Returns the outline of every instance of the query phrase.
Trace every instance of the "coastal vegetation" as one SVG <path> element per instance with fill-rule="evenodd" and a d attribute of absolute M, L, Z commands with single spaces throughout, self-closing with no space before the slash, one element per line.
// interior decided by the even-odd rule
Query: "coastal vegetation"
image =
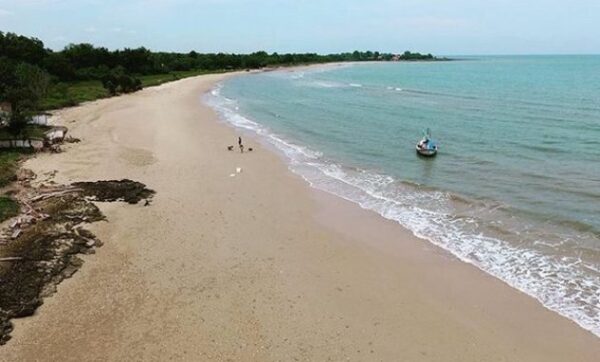
<path fill-rule="evenodd" d="M 68 106 L 73 106 L 81 103 L 111 96 L 110 90 L 106 88 L 101 80 L 78 80 L 80 81 L 58 82 L 50 85 L 47 94 L 41 102 L 40 109 L 45 110 L 55 109 Z M 187 71 L 174 71 L 167 73 L 143 75 L 135 77 L 140 80 L 142 88 L 156 86 L 168 82 L 192 76 L 218 72 L 219 71 L 197 70 L 191 70 Z M 118 88 L 116 93 L 120 93 Z"/>
<path fill-rule="evenodd" d="M 16 173 L 18 169 L 18 161 L 20 157 L 20 153 L 16 151 L 7 151 L 5 152 L 0 152 L 0 188 L 7 186 L 16 179 Z M 0 222 L 4 221 L 12 217 L 17 215 L 19 211 L 19 207 L 18 203 L 8 196 L 0 194 Z"/>
<path fill-rule="evenodd" d="M 6 186 L 16 179 L 16 172 L 18 168 L 18 162 L 20 157 L 20 153 L 14 149 L 9 151 L 4 151 L 0 152 L 0 188 Z"/>
<path fill-rule="evenodd" d="M 11 33 L 0 32 L 0 102 L 7 102 L 12 105 L 13 114 L 8 122 L 18 129 L 29 115 L 37 111 L 75 105 L 82 102 L 135 91 L 139 89 L 190 76 L 224 71 L 258 69 L 262 68 L 333 62 L 362 61 L 423 61 L 442 60 L 430 54 L 412 53 L 408 51 L 401 54 L 384 53 L 369 51 L 358 51 L 343 53 L 322 55 L 314 53 L 287 54 L 271 53 L 260 51 L 249 54 L 211 53 L 200 53 L 193 51 L 186 53 L 153 52 L 144 47 L 113 50 L 85 43 L 69 45 L 60 51 L 54 51 L 46 48 L 41 40 Z"/>
<path fill-rule="evenodd" d="M 19 206 L 12 198 L 4 196 L 0 196 L 0 222 L 4 221 L 12 217 L 17 215 L 19 211 Z"/>

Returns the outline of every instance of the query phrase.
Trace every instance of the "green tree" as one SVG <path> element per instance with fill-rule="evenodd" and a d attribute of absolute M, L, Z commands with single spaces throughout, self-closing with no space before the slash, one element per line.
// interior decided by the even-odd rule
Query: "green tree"
<path fill-rule="evenodd" d="M 0 32 L 0 54 L 16 61 L 29 63 L 37 65 L 41 65 L 46 55 L 46 51 L 43 44 L 39 39 L 22 36 L 12 33 L 5 33 Z"/>
<path fill-rule="evenodd" d="M 80 44 L 70 44 L 60 53 L 65 56 L 76 69 L 95 67 L 99 64 L 100 53 L 102 52 L 102 48 L 96 49 L 93 45 L 86 43 Z"/>
<path fill-rule="evenodd" d="M 67 81 L 74 80 L 76 75 L 75 67 L 71 63 L 65 55 L 61 53 L 55 53 L 53 52 L 48 54 L 44 61 L 44 66 L 47 71 L 58 78 L 62 81 Z"/>
<path fill-rule="evenodd" d="M 129 93 L 137 91 L 142 89 L 142 84 L 140 79 L 134 77 L 127 74 L 125 68 L 121 66 L 115 68 L 108 74 L 102 77 L 102 85 L 106 88 L 110 95 L 115 95 L 119 93 Z"/>
<path fill-rule="evenodd" d="M 4 58 L 0 58 L 0 100 L 10 103 L 12 110 L 9 119 L 9 128 L 16 133 L 23 129 L 37 109 L 41 100 L 45 95 L 47 91 L 50 79 L 49 75 L 43 70 L 37 66 L 22 62 L 18 63 L 14 61 Z"/>

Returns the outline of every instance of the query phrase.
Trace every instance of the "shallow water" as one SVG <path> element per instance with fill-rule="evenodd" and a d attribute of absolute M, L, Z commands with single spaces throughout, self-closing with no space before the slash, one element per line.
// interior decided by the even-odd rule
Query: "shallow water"
<path fill-rule="evenodd" d="M 285 154 L 292 170 L 300 174 L 312 185 L 357 203 L 401 224 L 426 239 L 540 300 L 545 306 L 570 318 L 600 336 L 600 56 L 532 56 L 528 57 L 482 57 L 450 62 L 414 63 L 372 63 L 263 73 L 232 78 L 214 90 L 207 99 L 229 123 L 256 133 Z M 418 158 L 414 149 L 423 129 L 429 127 L 440 146 L 440 154 L 434 159 Z"/>

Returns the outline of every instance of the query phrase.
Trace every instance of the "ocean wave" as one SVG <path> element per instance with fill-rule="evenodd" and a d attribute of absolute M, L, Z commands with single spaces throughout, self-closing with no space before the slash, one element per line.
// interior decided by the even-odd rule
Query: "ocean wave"
<path fill-rule="evenodd" d="M 595 265 L 579 257 L 567 256 L 552 252 L 555 243 L 544 243 L 543 237 L 529 246 L 500 239 L 512 232 L 498 223 L 487 229 L 481 227 L 484 223 L 473 210 L 461 215 L 454 205 L 463 204 L 460 208 L 468 210 L 473 208 L 487 212 L 496 212 L 503 205 L 471 204 L 469 199 L 438 190 L 412 185 L 390 176 L 371 171 L 348 167 L 327 159 L 320 153 L 298 144 L 272 132 L 266 127 L 242 115 L 235 111 L 235 101 L 221 97 L 219 86 L 211 92 L 207 101 L 218 113 L 223 120 L 234 126 L 251 131 L 283 153 L 288 160 L 290 169 L 302 177 L 313 187 L 333 194 L 357 204 L 362 208 L 374 211 L 387 219 L 395 221 L 415 234 L 448 251 L 464 262 L 471 264 L 540 301 L 542 305 L 574 321 L 584 328 L 600 337 L 600 273 L 590 271 Z M 536 242 L 545 248 L 535 249 Z"/>
<path fill-rule="evenodd" d="M 388 90 L 399 91 L 397 92 L 403 91 L 403 89 L 399 87 L 387 86 L 386 85 L 386 89 Z"/>
<path fill-rule="evenodd" d="M 310 87 L 319 88 L 337 88 L 346 87 L 347 85 L 343 83 L 330 81 L 318 80 L 314 80 L 316 81 L 311 81 L 303 82 L 303 85 Z"/>
<path fill-rule="evenodd" d="M 296 72 L 298 73 L 294 73 L 289 77 L 292 79 L 300 79 L 304 78 L 304 72 Z"/>

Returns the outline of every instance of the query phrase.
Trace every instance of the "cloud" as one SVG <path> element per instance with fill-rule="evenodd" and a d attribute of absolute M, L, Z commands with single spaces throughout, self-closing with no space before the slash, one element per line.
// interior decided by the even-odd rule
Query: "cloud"
<path fill-rule="evenodd" d="M 84 31 L 88 33 L 95 33 L 97 32 L 97 28 L 93 26 L 90 26 L 84 29 Z"/>
<path fill-rule="evenodd" d="M 5 16 L 10 16 L 14 15 L 14 13 L 10 11 L 4 9 L 0 9 L 0 17 Z"/>

